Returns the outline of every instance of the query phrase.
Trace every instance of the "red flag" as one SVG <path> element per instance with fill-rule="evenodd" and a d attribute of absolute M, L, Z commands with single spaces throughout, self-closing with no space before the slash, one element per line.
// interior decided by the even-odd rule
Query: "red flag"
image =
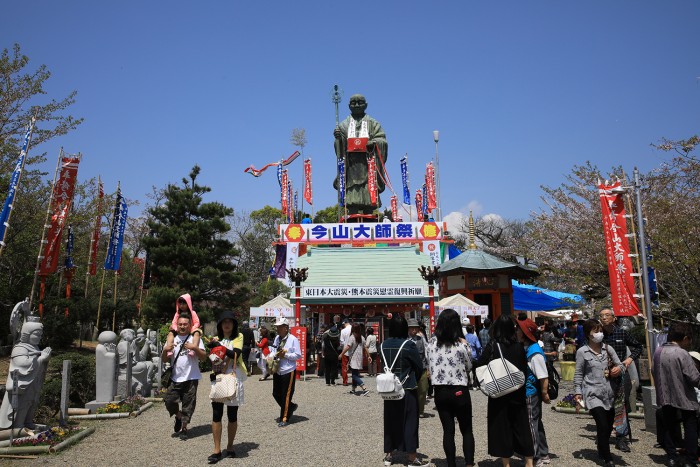
<path fill-rule="evenodd" d="M 88 274 L 93 276 L 96 275 L 97 269 L 97 256 L 101 226 L 102 206 L 104 195 L 103 183 L 98 178 L 98 198 L 97 213 L 92 238 Z"/>
<path fill-rule="evenodd" d="M 426 168 L 426 182 L 428 198 L 428 211 L 435 210 L 437 206 L 436 197 L 436 193 L 435 176 L 434 167 L 431 161 Z"/>
<path fill-rule="evenodd" d="M 281 205 L 283 214 L 288 215 L 288 177 L 287 170 L 283 170 L 282 174 L 281 195 Z"/>
<path fill-rule="evenodd" d="M 377 171 L 376 164 L 376 159 L 374 155 L 367 155 L 368 173 L 368 183 L 367 187 L 370 195 L 370 201 L 372 205 L 377 205 L 377 186 L 376 175 Z"/>
<path fill-rule="evenodd" d="M 398 222 L 397 196 L 396 195 L 392 195 L 391 200 L 391 209 L 392 221 L 394 222 Z"/>
<path fill-rule="evenodd" d="M 639 307 L 635 297 L 635 287 L 631 260 L 629 255 L 630 251 L 628 242 L 624 203 L 622 193 L 614 193 L 614 189 L 620 187 L 621 183 L 619 181 L 609 186 L 598 184 L 601 206 L 610 281 L 613 310 L 616 316 L 634 316 L 639 314 Z"/>
<path fill-rule="evenodd" d="M 305 200 L 311 205 L 313 205 L 312 198 L 312 193 L 311 170 L 311 159 L 305 159 L 304 162 L 304 178 L 305 176 L 304 185 L 304 193 L 303 195 Z"/>
<path fill-rule="evenodd" d="M 42 253 L 43 258 L 40 264 L 39 273 L 40 276 L 46 276 L 53 273 L 57 270 L 60 247 L 63 229 L 67 219 L 73 195 L 80 158 L 76 157 L 63 157 L 61 160 L 61 165 L 59 178 L 53 188 L 53 193 L 51 209 L 52 214 L 50 227 L 47 236 L 47 242 Z"/>
<path fill-rule="evenodd" d="M 423 215 L 422 211 L 423 201 L 422 190 L 417 188 L 415 196 L 415 204 L 416 206 L 418 219 L 421 220 L 423 219 Z"/>

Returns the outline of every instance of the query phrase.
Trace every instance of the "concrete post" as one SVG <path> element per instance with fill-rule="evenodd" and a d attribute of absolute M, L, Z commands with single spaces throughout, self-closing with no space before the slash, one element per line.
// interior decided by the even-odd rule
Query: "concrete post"
<path fill-rule="evenodd" d="M 72 361 L 68 360 L 63 360 L 62 381 L 61 391 L 60 410 L 60 420 L 61 424 L 67 422 L 68 418 L 68 410 L 70 403 L 69 399 L 70 393 L 70 382 Z"/>

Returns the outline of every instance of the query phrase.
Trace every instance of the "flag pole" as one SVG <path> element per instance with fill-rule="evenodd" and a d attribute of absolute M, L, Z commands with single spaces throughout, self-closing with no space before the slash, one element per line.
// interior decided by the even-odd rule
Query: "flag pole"
<path fill-rule="evenodd" d="M 26 161 L 36 119 L 36 117 L 32 116 L 27 134 L 25 136 L 25 141 L 20 154 L 21 164 L 17 181 L 14 194 L 12 199 L 8 206 L 9 210 L 5 224 L 5 229 L 2 238 L 0 238 L 0 257 L 6 245 L 5 242 L 9 228 L 12 212 L 17 199 L 22 175 Z M 8 198 L 10 195 L 8 189 Z M 13 188 L 10 185 L 10 190 Z"/>
<path fill-rule="evenodd" d="M 116 315 L 117 297 L 118 275 L 118 270 L 114 272 L 114 287 L 113 306 L 114 304 L 113 312 L 113 316 L 112 331 L 115 332 Z"/>
<path fill-rule="evenodd" d="M 100 293 L 98 303 L 97 318 L 95 326 L 95 330 L 99 333 L 99 328 L 101 309 L 103 294 L 106 270 L 104 268 L 103 271 L 101 282 Z"/>
<path fill-rule="evenodd" d="M 54 193 L 56 181 L 58 175 L 62 157 L 63 155 L 63 148 L 61 147 L 60 149 L 52 185 L 51 193 L 46 213 L 45 222 L 43 228 L 42 235 L 39 247 L 32 287 L 29 297 L 29 309 L 31 310 L 41 261 L 43 259 L 42 252 L 44 244 L 47 243 L 46 236 L 46 232 L 49 225 L 49 220 L 52 212 L 52 208 L 54 197 Z"/>
<path fill-rule="evenodd" d="M 88 292 L 90 272 L 92 264 L 92 253 L 94 245 L 95 240 L 94 235 L 94 228 L 91 237 L 90 248 L 88 258 L 88 262 L 86 274 L 85 292 L 84 294 L 86 299 L 88 296 Z M 97 211 L 97 217 L 101 216 L 101 200 L 99 200 L 99 192 L 101 180 L 98 174 L 97 186 L 98 190 L 97 196 L 98 200 Z"/>

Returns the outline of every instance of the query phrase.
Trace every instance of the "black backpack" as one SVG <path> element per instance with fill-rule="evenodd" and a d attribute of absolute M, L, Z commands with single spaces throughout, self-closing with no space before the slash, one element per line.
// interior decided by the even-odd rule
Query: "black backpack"
<path fill-rule="evenodd" d="M 554 400 L 558 398 L 559 392 L 559 383 L 561 378 L 559 374 L 554 367 L 550 362 L 547 366 L 548 366 L 548 393 L 550 400 Z"/>

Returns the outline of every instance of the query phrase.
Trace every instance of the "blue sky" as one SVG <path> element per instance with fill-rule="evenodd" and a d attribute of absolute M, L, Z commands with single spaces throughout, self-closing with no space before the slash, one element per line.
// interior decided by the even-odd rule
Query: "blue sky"
<path fill-rule="evenodd" d="M 369 102 L 368 113 L 383 123 L 389 142 L 388 174 L 400 194 L 399 157 L 408 153 L 412 192 L 418 187 L 426 164 L 436 154 L 431 131 L 438 129 L 443 212 L 495 213 L 509 218 L 525 218 L 540 206 L 541 185 L 559 185 L 573 166 L 590 160 L 604 170 L 620 164 L 630 173 L 636 164 L 644 171 L 658 165 L 664 157 L 648 145 L 662 138 L 685 138 L 700 132 L 699 1 L 531 2 L 330 2 L 326 1 L 272 2 L 134 2 L 42 1 L 4 3 L 0 20 L 3 49 L 18 41 L 32 68 L 44 63 L 53 74 L 47 86 L 49 97 L 63 97 L 73 89 L 79 92 L 71 113 L 86 119 L 77 131 L 33 149 L 48 152 L 47 170 L 51 171 L 60 146 L 70 153 L 83 152 L 80 178 L 101 175 L 109 192 L 120 180 L 126 197 L 144 200 L 151 187 L 181 180 L 195 163 L 202 167 L 201 182 L 213 188 L 208 199 L 221 201 L 237 210 L 254 210 L 267 204 L 278 205 L 279 193 L 273 169 L 256 179 L 242 172 L 249 165 L 261 166 L 288 156 L 296 149 L 288 141 L 292 128 L 305 127 L 308 140 L 304 155 L 312 157 L 315 209 L 334 204 L 336 195 L 331 185 L 335 172 L 333 145 L 334 109 L 329 95 L 336 83 L 344 90 L 341 118 L 346 116 L 349 95 L 363 92 Z M 300 158 L 289 169 L 296 187 L 301 184 L 302 166 Z"/>

